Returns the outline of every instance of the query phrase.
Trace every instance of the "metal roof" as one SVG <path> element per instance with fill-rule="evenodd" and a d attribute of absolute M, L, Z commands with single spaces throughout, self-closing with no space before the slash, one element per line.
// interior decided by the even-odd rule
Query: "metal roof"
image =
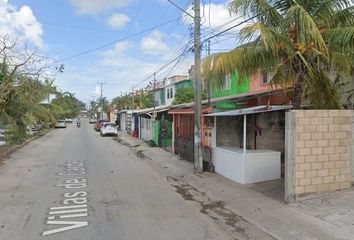
<path fill-rule="evenodd" d="M 149 113 L 154 111 L 154 108 L 147 108 L 145 109 L 140 109 L 134 110 L 134 113 L 139 114 L 139 115 Z M 171 105 L 159 105 L 161 106 L 156 106 L 155 108 L 155 112 L 157 112 L 166 111 L 170 109 Z"/>
<path fill-rule="evenodd" d="M 262 105 L 264 106 L 259 106 L 247 108 L 240 109 L 227 111 L 222 112 L 218 112 L 202 115 L 205 116 L 232 116 L 247 115 L 260 113 L 276 111 L 287 110 L 292 108 L 292 106 L 290 105 L 272 105 L 266 106 L 268 105 Z"/>

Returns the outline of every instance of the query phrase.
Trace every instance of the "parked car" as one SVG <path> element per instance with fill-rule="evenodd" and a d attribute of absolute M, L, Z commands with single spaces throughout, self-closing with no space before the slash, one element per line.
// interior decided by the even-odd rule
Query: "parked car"
<path fill-rule="evenodd" d="M 66 118 L 65 121 L 65 123 L 73 123 L 73 120 L 70 118 Z"/>
<path fill-rule="evenodd" d="M 89 119 L 89 124 L 93 124 L 96 123 L 96 119 L 92 118 Z"/>
<path fill-rule="evenodd" d="M 66 128 L 67 126 L 65 122 L 65 120 L 57 120 L 57 122 L 55 126 L 55 128 Z"/>
<path fill-rule="evenodd" d="M 115 123 L 109 122 L 104 122 L 102 127 L 100 129 L 100 135 L 103 136 L 111 135 L 113 136 L 117 136 L 118 133 L 117 128 Z"/>
<path fill-rule="evenodd" d="M 103 123 L 108 122 L 110 121 L 107 119 L 100 119 L 98 120 L 97 120 L 94 126 L 94 128 L 96 131 L 100 131 L 100 130 L 103 125 Z"/>

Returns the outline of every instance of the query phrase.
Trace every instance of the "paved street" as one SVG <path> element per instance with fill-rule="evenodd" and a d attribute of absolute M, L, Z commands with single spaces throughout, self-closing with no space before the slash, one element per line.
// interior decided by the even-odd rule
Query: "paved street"
<path fill-rule="evenodd" d="M 190 239 L 235 239 L 236 234 L 232 236 L 210 217 L 202 213 L 198 204 L 183 199 L 177 192 L 172 181 L 146 161 L 138 158 L 131 152 L 129 148 L 120 144 L 108 137 L 100 137 L 86 121 L 79 130 L 74 124 L 65 129 L 56 129 L 14 153 L 0 168 L 0 240 L 63 239 L 128 239 L 132 240 L 145 239 Z"/>

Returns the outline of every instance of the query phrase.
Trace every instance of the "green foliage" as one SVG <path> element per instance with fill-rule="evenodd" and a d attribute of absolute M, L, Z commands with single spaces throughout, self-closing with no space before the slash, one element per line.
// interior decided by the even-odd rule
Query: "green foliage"
<path fill-rule="evenodd" d="M 174 105 L 185 103 L 189 103 L 194 101 L 194 87 L 192 86 L 188 87 L 182 87 L 177 89 L 175 95 L 175 99 L 173 103 Z M 206 99 L 207 97 L 207 93 L 208 92 L 204 91 L 202 93 L 202 99 Z"/>
<path fill-rule="evenodd" d="M 151 91 L 147 91 L 143 89 L 141 89 L 134 92 L 134 109 L 141 109 L 153 107 L 153 94 Z M 119 96 L 113 99 L 110 105 L 111 105 L 112 108 L 114 106 L 117 110 L 130 109 L 132 108 L 133 99 L 132 98 L 132 94 L 130 93 L 131 94 L 127 94 Z"/>
<path fill-rule="evenodd" d="M 304 104 L 310 104 L 316 108 L 342 108 L 340 91 L 334 82 L 337 75 L 344 79 L 349 79 L 354 65 L 354 7 L 349 0 L 276 0 L 272 1 L 264 0 L 231 0 L 229 6 L 229 10 L 235 13 L 248 16 L 257 16 L 255 21 L 242 29 L 239 34 L 240 45 L 232 51 L 211 56 L 203 62 L 203 71 L 209 80 L 217 76 L 223 76 L 238 69 L 241 75 L 251 75 L 260 72 L 274 72 L 273 83 L 285 87 L 294 87 L 294 97 L 293 102 L 294 108 L 299 108 Z"/>
<path fill-rule="evenodd" d="M 16 144 L 24 141 L 27 137 L 27 129 L 40 122 L 45 126 L 54 126 L 56 119 L 60 118 L 77 116 L 84 107 L 84 104 L 77 99 L 70 93 L 63 94 L 57 91 L 55 86 L 53 86 L 53 80 L 47 79 L 43 81 L 39 80 L 41 77 L 41 69 L 38 70 L 34 65 L 35 60 L 33 59 L 34 55 L 28 55 L 26 51 L 20 52 L 16 52 L 15 43 L 8 44 L 8 39 L 0 39 L 0 72 L 0 124 L 5 125 L 6 129 L 6 139 L 9 144 Z M 56 94 L 57 98 L 50 104 L 42 104 L 43 100 L 47 99 L 50 94 Z M 11 61 L 8 56 L 17 55 L 18 57 Z M 18 63 L 24 55 L 23 62 Z"/>

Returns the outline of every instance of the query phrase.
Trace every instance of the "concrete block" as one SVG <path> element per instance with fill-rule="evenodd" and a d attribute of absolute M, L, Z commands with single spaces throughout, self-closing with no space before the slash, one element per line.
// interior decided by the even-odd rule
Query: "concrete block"
<path fill-rule="evenodd" d="M 346 147 L 344 146 L 337 146 L 335 149 L 335 153 L 341 153 L 341 154 L 346 152 Z"/>
<path fill-rule="evenodd" d="M 328 162 L 329 160 L 329 155 L 327 154 L 323 154 L 321 155 L 317 155 L 317 161 L 322 162 Z M 325 150 L 325 149 L 326 148 L 322 149 Z"/>
<path fill-rule="evenodd" d="M 331 125 L 329 124 L 334 124 L 334 117 L 325 117 L 323 118 L 322 119 L 322 124 Z"/>
<path fill-rule="evenodd" d="M 340 169 L 334 168 L 332 169 L 328 169 L 328 172 L 329 176 L 334 176 L 335 177 L 339 175 L 340 175 Z"/>
<path fill-rule="evenodd" d="M 310 118 L 306 118 L 298 117 L 300 118 L 296 118 L 296 125 L 301 126 L 309 125 L 311 123 L 311 119 Z"/>
<path fill-rule="evenodd" d="M 325 192 L 329 190 L 329 184 L 320 184 L 316 186 L 317 193 L 318 192 Z"/>
<path fill-rule="evenodd" d="M 295 177 L 298 179 L 304 178 L 305 176 L 305 171 L 298 171 L 295 173 Z"/>
<path fill-rule="evenodd" d="M 297 141 L 296 142 L 296 148 L 304 148 L 305 146 L 305 141 L 301 140 L 302 141 L 299 140 Z"/>
<path fill-rule="evenodd" d="M 304 113 L 304 117 L 310 118 L 317 117 L 318 117 L 318 111 L 316 110 L 305 110 Z"/>
<path fill-rule="evenodd" d="M 313 125 L 306 125 L 308 126 L 304 126 L 304 132 L 316 132 L 317 131 L 317 127 L 319 126 Z M 320 126 L 322 126 L 321 124 Z"/>
<path fill-rule="evenodd" d="M 335 133 L 335 138 L 338 139 L 345 139 L 347 135 L 346 136 L 346 132 L 339 132 L 339 131 Z"/>
<path fill-rule="evenodd" d="M 315 163 L 311 163 L 311 169 L 314 170 L 322 169 L 323 167 L 323 163 L 321 162 L 317 162 Z"/>
<path fill-rule="evenodd" d="M 351 183 L 349 182 L 342 182 L 344 183 L 340 183 L 340 189 L 347 189 L 351 188 Z"/>
<path fill-rule="evenodd" d="M 303 179 L 298 179 L 299 183 L 298 185 L 301 186 L 307 186 L 311 184 L 311 178 L 301 178 Z"/>
<path fill-rule="evenodd" d="M 318 172 L 317 173 L 319 177 L 323 177 L 328 176 L 328 169 L 320 169 L 316 171 Z"/>
<path fill-rule="evenodd" d="M 301 148 L 299 149 L 298 150 L 298 155 L 300 156 L 304 156 L 312 154 L 311 153 L 311 149 L 313 148 Z"/>
<path fill-rule="evenodd" d="M 323 153 L 323 148 L 321 147 L 313 147 L 315 148 L 311 148 L 311 154 L 314 155 L 322 155 Z"/>
<path fill-rule="evenodd" d="M 331 146 L 330 147 L 326 146 L 328 147 L 323 148 L 323 154 L 328 154 L 335 153 L 335 147 Z"/>
<path fill-rule="evenodd" d="M 296 156 L 296 161 L 295 159 L 296 163 L 300 164 L 301 163 L 305 163 L 305 156 Z"/>
<path fill-rule="evenodd" d="M 328 132 L 328 125 L 317 125 L 316 127 L 316 131 L 319 132 Z"/>
<path fill-rule="evenodd" d="M 335 132 L 326 132 L 328 133 L 323 133 L 323 139 L 334 139 L 335 137 Z"/>
<path fill-rule="evenodd" d="M 333 169 L 335 166 L 335 162 L 324 162 L 323 168 L 326 169 Z"/>
<path fill-rule="evenodd" d="M 296 132 L 299 133 L 305 132 L 305 126 L 301 125 L 300 125 L 296 127 Z"/>
<path fill-rule="evenodd" d="M 317 110 L 317 116 L 322 117 L 328 117 L 329 115 L 329 111 L 327 110 Z"/>
<path fill-rule="evenodd" d="M 329 146 L 331 146 L 335 147 L 340 145 L 340 143 L 339 139 L 329 139 Z"/>
<path fill-rule="evenodd" d="M 314 117 L 312 118 L 311 119 L 311 124 L 314 125 L 319 125 L 324 124 L 322 122 L 322 118 L 320 117 Z"/>
<path fill-rule="evenodd" d="M 346 166 L 346 161 L 339 160 L 341 161 L 336 161 L 335 164 L 335 168 L 340 168 L 338 169 L 342 168 L 345 168 Z"/>
<path fill-rule="evenodd" d="M 306 155 L 308 156 L 304 156 L 306 164 L 307 163 L 317 162 L 317 156 L 315 155 Z"/>
<path fill-rule="evenodd" d="M 302 171 L 311 170 L 311 163 L 304 163 L 300 164 L 297 164 L 298 171 Z"/>
<path fill-rule="evenodd" d="M 296 186 L 295 190 L 296 192 L 296 194 L 303 194 L 305 191 L 305 187 L 303 186 Z"/>
<path fill-rule="evenodd" d="M 304 171 L 304 177 L 307 178 L 313 178 L 319 176 L 317 174 L 317 170 L 306 170 L 308 171 Z"/>
<path fill-rule="evenodd" d="M 335 181 L 335 180 L 334 176 L 325 176 L 327 177 L 323 177 L 323 183 L 334 183 Z"/>
<path fill-rule="evenodd" d="M 318 185 L 323 183 L 323 178 L 321 177 L 314 177 L 316 178 L 311 178 L 311 184 L 314 185 Z"/>
<path fill-rule="evenodd" d="M 340 115 L 339 110 L 329 110 L 328 112 L 328 116 L 331 117 L 336 117 Z"/>
<path fill-rule="evenodd" d="M 338 175 L 333 177 L 335 177 L 335 182 L 338 183 L 342 183 L 346 181 L 346 179 L 344 175 Z"/>
<path fill-rule="evenodd" d="M 313 193 L 317 192 L 316 185 L 307 185 L 309 186 L 305 186 L 305 193 Z"/>
<path fill-rule="evenodd" d="M 311 133 L 305 132 L 301 133 L 297 133 L 297 140 L 311 140 Z"/>
<path fill-rule="evenodd" d="M 340 126 L 335 124 L 332 124 L 328 125 L 328 131 L 331 132 L 336 132 L 340 131 Z"/>
<path fill-rule="evenodd" d="M 332 183 L 328 184 L 329 188 L 328 190 L 330 191 L 339 190 L 340 188 L 340 183 Z"/>
<path fill-rule="evenodd" d="M 328 140 L 317 140 L 317 146 L 320 147 L 327 147 L 328 145 Z"/>
<path fill-rule="evenodd" d="M 340 160 L 340 154 L 333 153 L 335 154 L 329 154 L 329 161 L 336 161 Z"/>
<path fill-rule="evenodd" d="M 321 132 L 322 133 L 315 132 L 317 133 L 311 133 L 311 139 L 316 140 L 323 139 L 323 133 Z"/>

